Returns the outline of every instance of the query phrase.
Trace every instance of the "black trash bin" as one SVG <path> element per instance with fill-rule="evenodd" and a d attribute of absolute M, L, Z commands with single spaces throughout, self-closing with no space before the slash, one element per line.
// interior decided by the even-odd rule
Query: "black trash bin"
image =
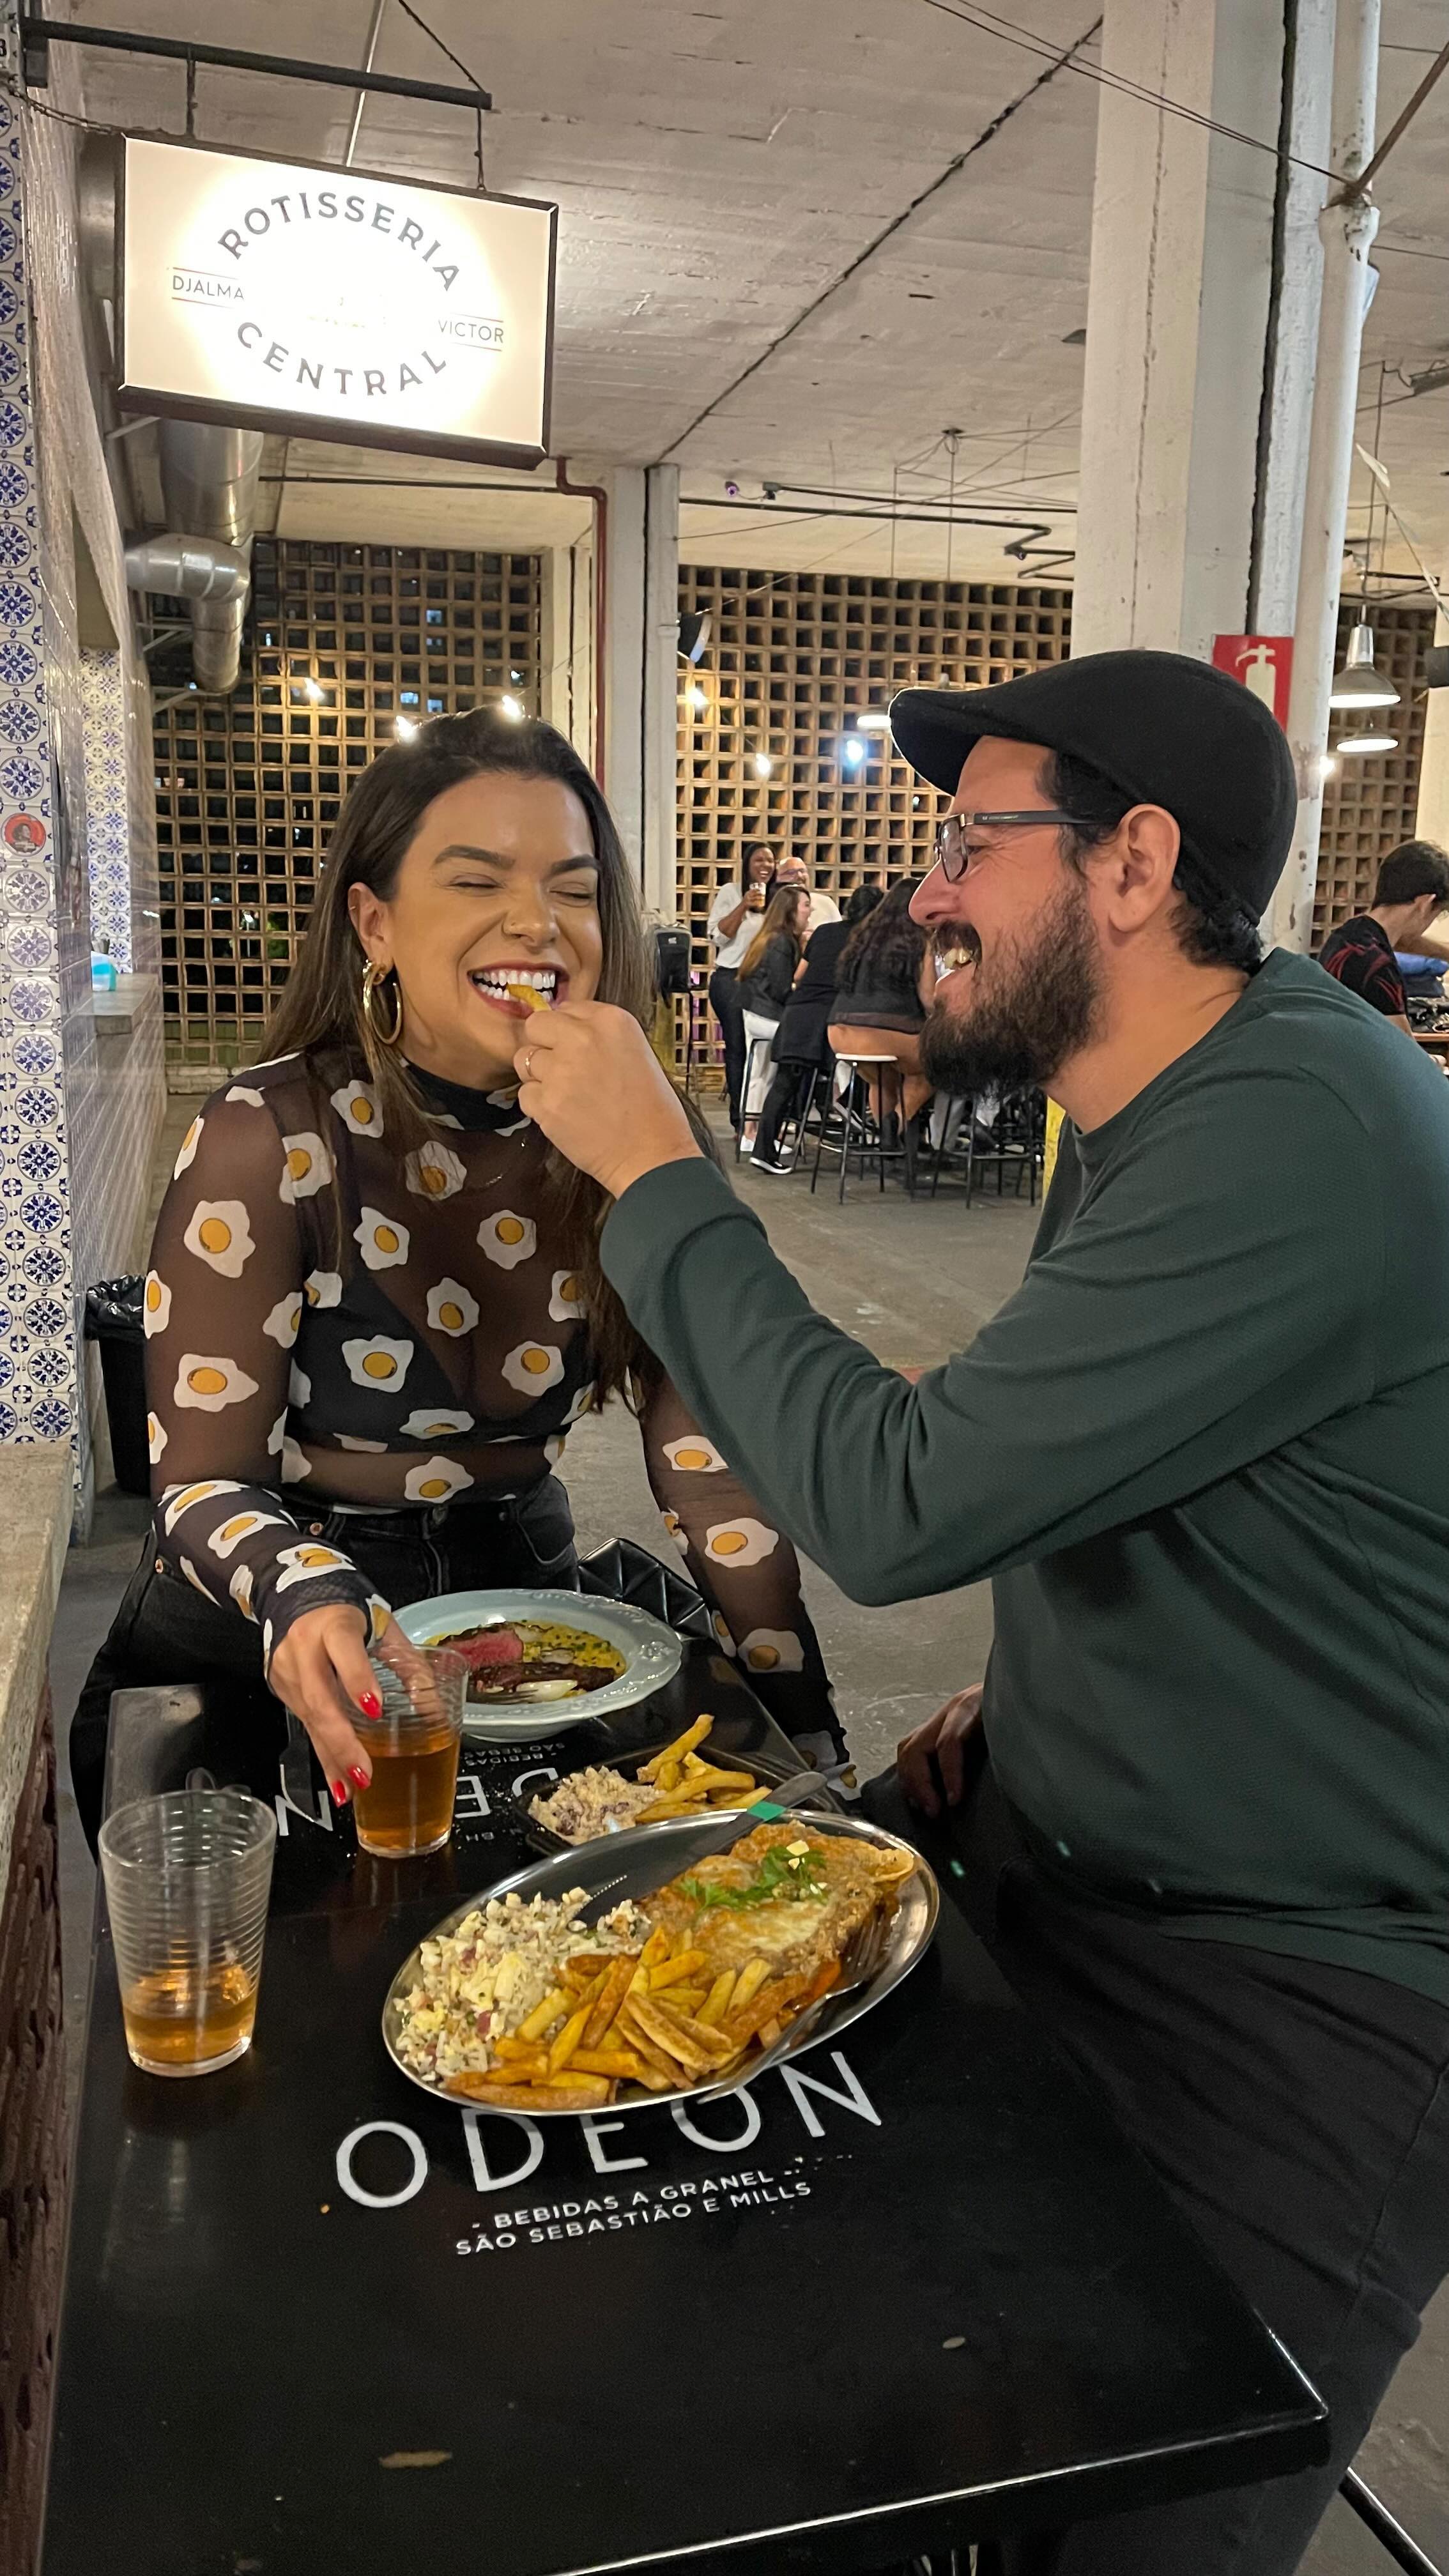
<path fill-rule="evenodd" d="M 125 1492 L 149 1494 L 149 1447 L 144 1372 L 143 1276 L 133 1275 L 94 1285 L 86 1291 L 84 1336 L 99 1343 L 104 1388 L 116 1481 Z"/>

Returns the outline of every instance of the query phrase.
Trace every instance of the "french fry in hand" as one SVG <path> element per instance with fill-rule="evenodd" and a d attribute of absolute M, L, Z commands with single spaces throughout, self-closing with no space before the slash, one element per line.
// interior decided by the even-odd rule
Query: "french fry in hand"
<path fill-rule="evenodd" d="M 568 2012 L 569 1998 L 563 1988 L 556 1988 L 544 1997 L 519 2027 L 517 2036 L 526 2041 L 537 2041 L 543 2038 L 557 2020 Z"/>
<path fill-rule="evenodd" d="M 682 1763 L 687 1754 L 706 1738 L 713 1724 L 713 1716 L 704 1716 L 697 1720 L 676 1740 L 663 1748 L 648 1761 L 640 1766 L 637 1776 L 643 1780 L 656 1781 L 665 1765 L 670 1762 Z"/>
<path fill-rule="evenodd" d="M 544 995 L 534 987 L 510 981 L 506 986 L 508 997 L 531 1014 L 548 1008 L 549 1004 Z"/>
<path fill-rule="evenodd" d="M 632 1954 L 627 1954 L 612 1962 L 606 1975 L 602 1989 L 592 2006 L 586 2023 L 583 2041 L 584 2048 L 596 2050 L 611 2026 L 636 1971 L 638 1962 Z"/>

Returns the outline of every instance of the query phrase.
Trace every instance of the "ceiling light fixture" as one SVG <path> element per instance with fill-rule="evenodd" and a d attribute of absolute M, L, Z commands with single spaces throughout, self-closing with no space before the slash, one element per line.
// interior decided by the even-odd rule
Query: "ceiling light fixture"
<path fill-rule="evenodd" d="M 1400 693 L 1390 678 L 1378 670 L 1374 658 L 1374 639 L 1372 627 L 1367 622 L 1358 622 L 1351 630 L 1344 667 L 1333 676 L 1329 703 L 1332 708 L 1358 710 L 1392 706 L 1400 703 Z"/>
<path fill-rule="evenodd" d="M 856 730 L 866 734 L 885 735 L 890 732 L 891 722 L 888 710 L 880 708 L 868 708 L 858 713 L 855 718 Z"/>
<path fill-rule="evenodd" d="M 523 722 L 525 713 L 524 707 L 518 699 L 510 694 L 504 694 L 499 701 L 499 708 L 502 715 L 512 722 Z"/>
<path fill-rule="evenodd" d="M 857 735 L 851 735 L 846 738 L 842 746 L 842 757 L 847 767 L 858 768 L 867 757 L 867 744 Z"/>
<path fill-rule="evenodd" d="M 696 682 L 687 692 L 687 702 L 696 713 L 704 711 L 708 703 L 706 691 Z"/>
<path fill-rule="evenodd" d="M 406 716 L 398 715 L 394 722 L 394 734 L 399 741 L 406 742 L 413 740 L 419 731 L 418 725 Z"/>
<path fill-rule="evenodd" d="M 314 677 L 308 676 L 303 683 L 305 697 L 313 704 L 320 704 L 324 702 L 325 693 L 319 682 Z"/>
<path fill-rule="evenodd" d="M 756 777 L 762 780 L 767 779 L 773 774 L 774 763 L 772 758 L 767 752 L 759 751 L 753 757 L 753 765 Z"/>
<path fill-rule="evenodd" d="M 1397 747 L 1398 736 L 1384 731 L 1370 731 L 1360 734 L 1342 736 L 1333 747 L 1339 757 L 1358 757 L 1391 751 Z"/>

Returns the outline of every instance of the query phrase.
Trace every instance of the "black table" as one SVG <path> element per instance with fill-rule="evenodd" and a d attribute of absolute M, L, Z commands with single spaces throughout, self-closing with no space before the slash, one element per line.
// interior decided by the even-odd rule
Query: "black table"
<path fill-rule="evenodd" d="M 1146 2168 L 1032 2025 L 950 1903 L 931 1955 L 886 2005 L 794 2067 L 711 2104 L 543 2123 L 437 2106 L 392 2069 L 378 2036 L 382 1999 L 401 1957 L 449 1905 L 526 1857 L 485 1812 L 488 1770 L 470 1752 L 452 1846 L 427 1861 L 396 1865 L 358 1855 L 349 1828 L 285 1813 L 254 2050 L 230 2070 L 189 2084 L 148 2080 L 126 2060 L 109 1934 L 98 1922 L 61 2344 L 43 2576 L 497 2576 L 626 2568 L 869 2569 L 917 2552 L 1289 2471 L 1326 2455 L 1323 2412 L 1312 2391 L 1172 2212 Z M 130 1785 L 172 1786 L 202 1760 L 221 1778 L 247 1774 L 241 1734 L 184 1697 L 136 1693 L 120 1724 Z M 727 1659 L 691 1644 L 681 1676 L 633 1719 L 635 1740 L 661 1740 L 708 1707 L 725 1750 L 790 1752 Z M 506 1762 L 507 1774 L 598 1757 L 582 1732 Z"/>

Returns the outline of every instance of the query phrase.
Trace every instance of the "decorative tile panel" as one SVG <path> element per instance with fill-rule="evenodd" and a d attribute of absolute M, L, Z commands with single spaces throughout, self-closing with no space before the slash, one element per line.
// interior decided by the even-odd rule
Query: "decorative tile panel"
<path fill-rule="evenodd" d="M 71 1442 L 82 1520 L 91 1492 L 90 1426 L 99 1387 L 78 1333 L 85 1287 L 132 1262 L 153 1142 L 164 1107 L 159 1009 L 128 1043 L 99 1046 L 91 1002 L 92 913 L 123 970 L 156 967 L 154 823 L 149 754 L 149 690 L 135 646 L 114 504 L 88 370 L 80 304 L 73 130 L 0 97 L 0 1440 Z M 79 645 L 75 530 L 80 528 L 117 638 L 114 651 L 84 656 Z M 62 65 L 51 104 L 79 107 L 65 91 L 73 73 Z"/>

